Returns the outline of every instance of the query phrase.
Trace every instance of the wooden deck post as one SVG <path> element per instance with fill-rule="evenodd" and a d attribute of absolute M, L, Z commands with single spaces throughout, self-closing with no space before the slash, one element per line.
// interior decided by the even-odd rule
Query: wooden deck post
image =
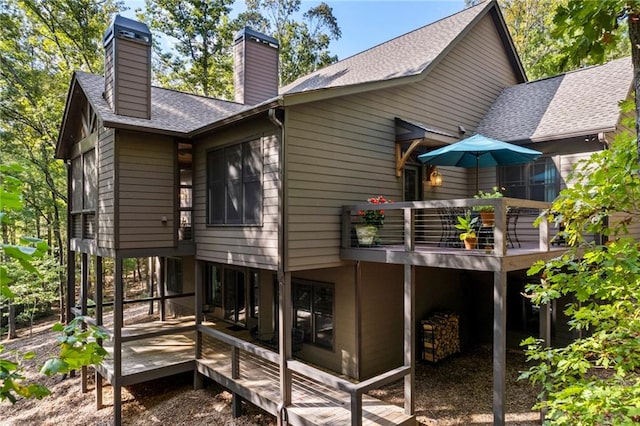
<path fill-rule="evenodd" d="M 542 253 L 550 250 L 550 226 L 548 218 L 548 215 L 545 214 L 543 220 L 540 221 L 539 228 L 539 249 Z"/>
<path fill-rule="evenodd" d="M 242 413 L 242 397 L 238 394 L 234 392 L 232 395 L 232 414 L 233 418 L 237 418 L 241 417 Z"/>
<path fill-rule="evenodd" d="M 350 211 L 343 209 L 342 213 L 341 228 L 341 247 L 346 249 L 351 247 L 352 228 Z"/>
<path fill-rule="evenodd" d="M 351 392 L 351 407 L 350 405 L 351 412 L 351 426 L 362 426 L 362 394 L 359 392 Z"/>
<path fill-rule="evenodd" d="M 285 408 L 291 404 L 291 388 L 292 384 L 291 377 L 291 373 L 287 366 L 287 362 L 291 357 L 291 334 L 292 326 L 291 303 L 291 272 L 283 272 L 279 278 L 279 327 L 278 331 L 279 341 L 279 360 L 280 382 L 281 405 Z M 282 416 L 278 416 L 278 422 L 279 426 L 283 424 Z"/>
<path fill-rule="evenodd" d="M 203 274 L 202 261 L 195 260 L 195 265 L 195 305 L 194 309 L 195 315 L 196 332 L 195 349 L 195 357 L 196 361 L 202 357 L 202 333 L 198 330 L 198 326 L 202 324 L 203 318 Z M 204 386 L 203 376 L 198 371 L 196 367 L 194 370 L 194 382 L 193 386 L 194 390 L 202 389 Z"/>
<path fill-rule="evenodd" d="M 166 273 L 165 268 L 166 262 L 164 257 L 160 257 L 159 268 L 159 275 L 160 279 L 158 281 L 158 287 L 160 299 L 160 307 L 159 305 L 160 313 L 160 320 L 165 322 L 166 318 L 165 291 L 166 285 Z"/>
<path fill-rule="evenodd" d="M 506 214 L 506 202 L 499 199 L 494 209 L 494 253 L 498 256 L 505 256 L 507 252 L 507 239 L 506 237 L 508 232 L 507 227 L 508 226 Z"/>
<path fill-rule="evenodd" d="M 154 267 L 155 263 L 153 257 L 149 257 L 148 262 L 147 286 L 150 298 L 154 298 Z M 153 316 L 154 312 L 154 305 L 155 301 L 149 301 L 149 309 L 148 314 Z"/>
<path fill-rule="evenodd" d="M 122 385 L 122 337 L 123 315 L 123 299 L 124 293 L 122 276 L 123 274 L 123 262 L 120 256 L 116 255 L 115 261 L 114 282 L 114 300 L 113 323 L 113 357 L 114 379 L 113 387 L 114 419 L 114 424 L 117 426 L 121 425 L 122 417 L 122 401 L 121 397 Z"/>
<path fill-rule="evenodd" d="M 551 315 L 551 307 L 549 303 L 547 303 L 540 306 L 539 315 L 539 330 L 540 338 L 543 340 L 545 348 L 551 346 L 551 324 L 552 320 Z M 540 414 L 540 419 L 543 424 L 546 417 L 546 409 L 541 409 Z M 542 397 L 545 399 L 547 397 Z"/>
<path fill-rule="evenodd" d="M 493 333 L 493 413 L 495 426 L 503 426 L 505 423 L 505 415 L 506 357 L 506 299 L 507 273 L 503 271 L 496 271 L 494 274 L 494 285 L 493 294 L 494 310 Z"/>
<path fill-rule="evenodd" d="M 413 415 L 415 411 L 415 266 L 406 264 L 404 266 L 404 366 L 410 367 L 410 372 L 404 377 L 404 412 L 408 415 Z"/>
<path fill-rule="evenodd" d="M 67 275 L 66 290 L 66 294 L 65 319 L 67 324 L 72 320 L 73 314 L 71 309 L 75 304 L 75 288 L 76 284 L 75 277 L 76 264 L 75 259 L 75 252 L 69 249 L 67 256 Z"/>
<path fill-rule="evenodd" d="M 103 325 L 103 288 L 104 284 L 103 263 L 103 258 L 100 256 L 96 256 L 96 268 L 95 272 L 96 276 L 95 291 L 95 315 L 96 323 L 99 327 Z M 96 408 L 98 410 L 103 409 L 103 378 L 96 368 L 95 373 Z M 102 341 L 100 340 L 97 342 L 102 346 Z"/>
<path fill-rule="evenodd" d="M 88 253 L 81 253 L 81 275 L 80 298 L 80 308 L 82 316 L 86 316 L 88 311 L 87 308 L 87 304 L 89 288 L 89 275 L 90 261 Z M 88 392 L 88 367 L 84 365 L 81 369 L 81 392 L 84 393 Z M 86 324 L 83 323 L 81 328 L 86 329 Z"/>
<path fill-rule="evenodd" d="M 409 415 L 413 415 L 415 410 L 415 334 L 415 265 L 404 264 L 404 271 L 403 299 L 404 321 L 404 366 L 410 367 L 410 373 L 404 377 L 404 412 Z M 412 209 L 406 208 L 404 211 L 404 245 L 405 251 L 413 251 L 415 242 L 413 236 L 414 230 Z"/>

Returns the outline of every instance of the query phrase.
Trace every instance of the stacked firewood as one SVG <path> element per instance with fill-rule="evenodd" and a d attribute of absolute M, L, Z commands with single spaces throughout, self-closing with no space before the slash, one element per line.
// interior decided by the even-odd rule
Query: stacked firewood
<path fill-rule="evenodd" d="M 459 317 L 456 313 L 450 312 L 438 312 L 427 319 L 421 321 L 423 346 L 422 351 L 422 359 L 426 361 L 437 362 L 452 354 L 460 352 L 459 327 Z"/>

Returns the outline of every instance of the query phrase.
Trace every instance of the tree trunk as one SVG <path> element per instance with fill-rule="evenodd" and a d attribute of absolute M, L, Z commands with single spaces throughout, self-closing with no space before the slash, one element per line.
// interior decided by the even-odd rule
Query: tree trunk
<path fill-rule="evenodd" d="M 16 319 L 15 306 L 12 300 L 9 304 L 8 327 L 8 331 L 7 338 L 8 340 L 17 338 L 16 327 Z"/>
<path fill-rule="evenodd" d="M 7 339 L 9 340 L 17 337 L 16 330 L 15 308 L 13 300 L 9 300 L 8 307 L 8 328 Z M 9 229 L 6 223 L 2 223 L 2 240 L 4 244 L 9 244 Z M 4 262 L 9 262 L 9 257 L 4 255 Z"/>
<path fill-rule="evenodd" d="M 631 48 L 634 80 L 636 116 L 636 123 L 635 125 L 637 141 L 638 161 L 640 165 L 640 15 L 630 15 L 628 19 L 629 31 L 629 37 L 632 49 Z"/>

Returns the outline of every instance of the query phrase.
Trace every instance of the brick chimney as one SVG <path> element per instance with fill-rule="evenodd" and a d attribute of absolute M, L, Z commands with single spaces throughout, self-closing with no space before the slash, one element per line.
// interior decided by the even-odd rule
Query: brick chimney
<path fill-rule="evenodd" d="M 116 114 L 139 118 L 150 119 L 151 115 L 151 33 L 146 24 L 116 15 L 112 23 L 105 33 L 103 40 L 105 55 L 105 86 L 103 96 Z"/>
<path fill-rule="evenodd" d="M 279 77 L 278 71 L 279 57 L 279 44 L 277 40 L 246 27 L 237 33 L 234 40 L 234 79 L 235 101 L 242 104 L 255 105 L 278 95 Z"/>

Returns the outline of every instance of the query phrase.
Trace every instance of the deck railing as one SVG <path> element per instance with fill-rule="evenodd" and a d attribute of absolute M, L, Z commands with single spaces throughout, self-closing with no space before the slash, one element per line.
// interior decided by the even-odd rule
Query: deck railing
<path fill-rule="evenodd" d="M 551 244 L 560 240 L 556 230 L 552 233 L 548 222 L 543 220 L 537 228 L 532 225 L 535 219 L 550 208 L 551 203 L 509 198 L 495 199 L 459 199 L 391 203 L 375 205 L 371 204 L 343 205 L 342 228 L 342 249 L 356 248 L 369 249 L 404 246 L 404 251 L 413 251 L 417 248 L 428 249 L 466 250 L 459 236 L 461 231 L 455 228 L 459 215 L 464 217 L 467 212 L 473 217 L 478 217 L 476 228 L 478 244 L 475 250 L 502 256 L 506 255 L 508 250 L 520 248 L 536 248 L 542 251 L 548 251 Z M 373 240 L 363 238 L 367 233 L 362 231 L 364 211 L 384 211 L 384 224 L 376 228 Z M 483 223 L 480 217 L 479 206 L 492 206 L 494 210 L 494 223 Z"/>
<path fill-rule="evenodd" d="M 334 389 L 349 394 L 351 406 L 351 425 L 362 425 L 362 397 L 364 393 L 401 379 L 411 373 L 411 367 L 405 366 L 399 367 L 358 383 L 354 383 L 345 379 L 296 360 L 291 359 L 286 362 L 286 367 L 291 373 L 295 373 Z M 198 325 L 196 330 L 207 336 L 228 345 L 230 351 L 232 380 L 240 377 L 241 350 L 262 358 L 266 361 L 278 365 L 280 357 L 278 353 L 238 338 L 204 325 Z M 198 354 L 198 358 L 204 354 Z"/>

